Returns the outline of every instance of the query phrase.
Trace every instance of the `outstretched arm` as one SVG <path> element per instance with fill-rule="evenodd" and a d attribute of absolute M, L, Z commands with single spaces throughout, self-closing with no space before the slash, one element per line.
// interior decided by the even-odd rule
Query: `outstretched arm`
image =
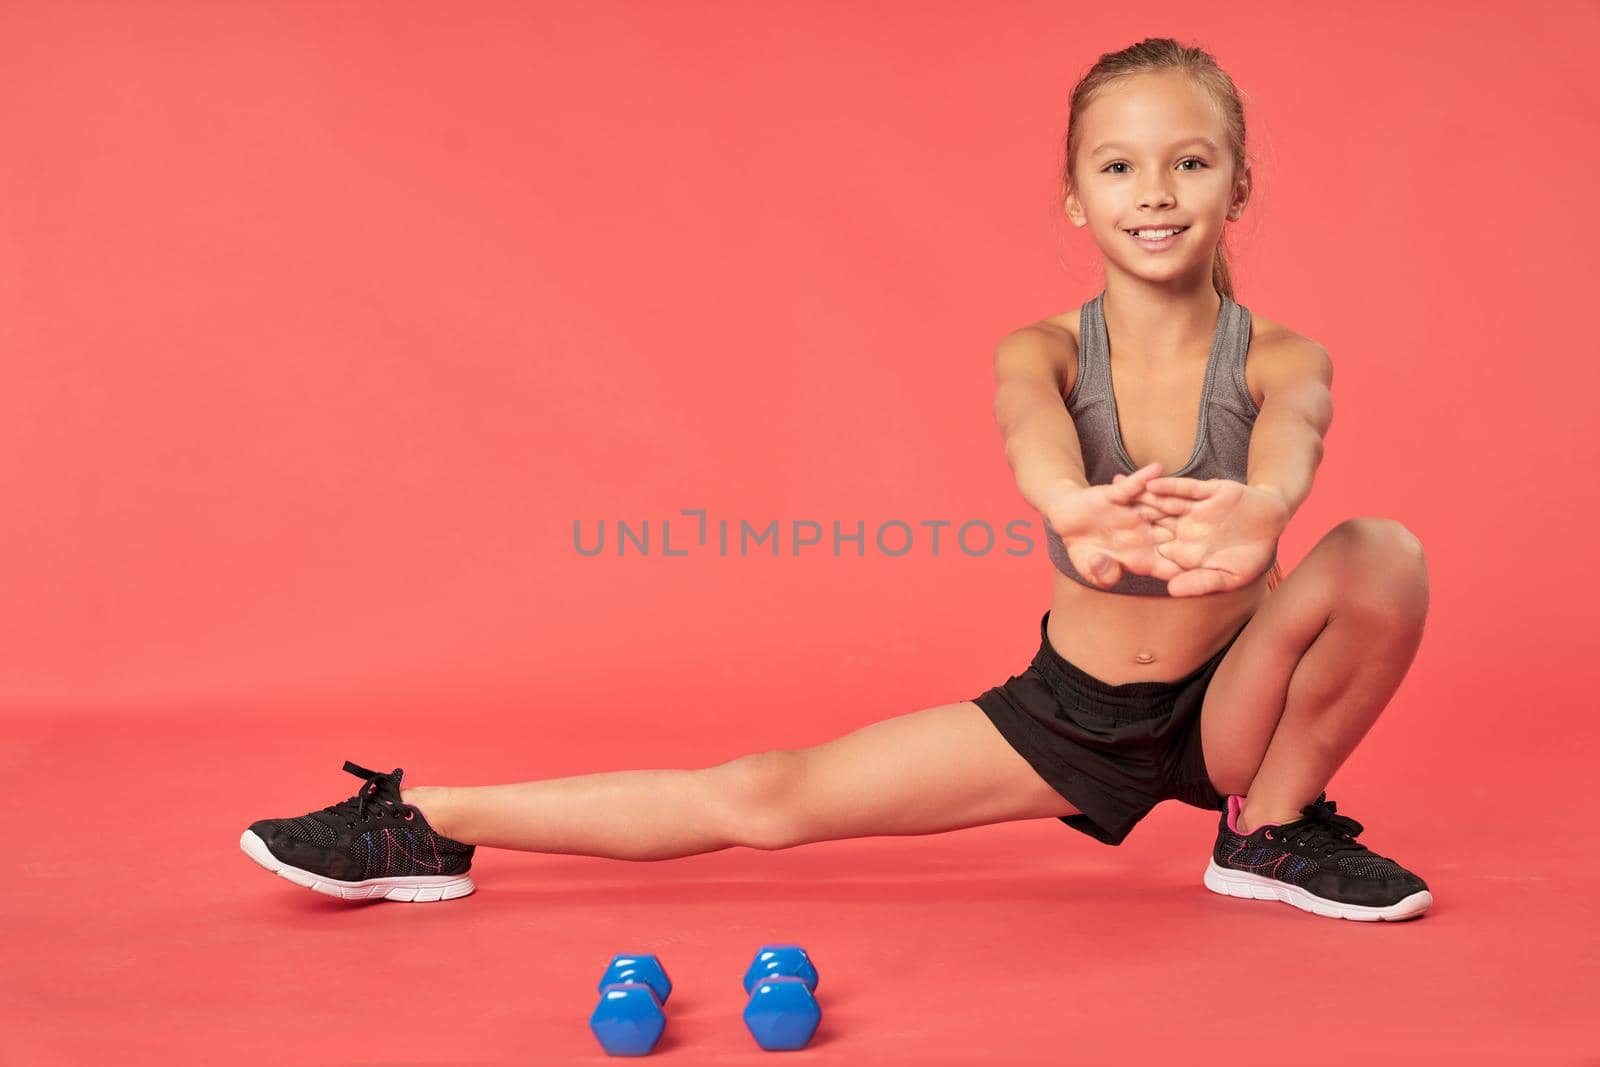
<path fill-rule="evenodd" d="M 1031 506 L 1042 511 L 1064 492 L 1087 486 L 1080 442 L 1063 398 L 1077 356 L 1068 339 L 1051 337 L 1031 327 L 1008 334 L 997 346 L 993 359 L 996 387 L 993 411 L 1004 441 L 1006 458 L 1013 470 L 1020 493 Z"/>
<path fill-rule="evenodd" d="M 1324 454 L 1324 441 L 1333 417 L 1331 360 L 1323 347 L 1308 339 L 1299 339 L 1264 363 L 1259 376 L 1265 397 L 1252 431 L 1247 467 L 1247 485 L 1278 493 L 1291 517 L 1310 493 L 1314 476 Z"/>

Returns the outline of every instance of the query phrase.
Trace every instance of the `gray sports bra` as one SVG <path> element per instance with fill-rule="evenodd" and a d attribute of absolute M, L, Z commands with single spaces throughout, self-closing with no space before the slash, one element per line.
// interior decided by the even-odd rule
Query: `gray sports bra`
<path fill-rule="evenodd" d="M 1221 293 L 1221 304 L 1202 390 L 1193 452 L 1182 468 L 1162 474 L 1203 479 L 1224 478 L 1244 483 L 1252 428 L 1259 411 L 1245 384 L 1244 370 L 1251 325 L 1250 311 Z M 1122 441 L 1111 384 L 1110 343 L 1103 318 L 1104 291 L 1081 307 L 1078 373 L 1066 403 L 1080 442 L 1087 479 L 1090 485 L 1110 484 L 1117 473 L 1131 474 L 1136 469 Z M 1167 596 L 1166 580 L 1125 571 L 1116 584 L 1102 591 L 1132 595 Z M 1062 540 L 1045 522 L 1044 527 L 1049 556 L 1059 571 L 1080 583 L 1099 590 L 1074 569 Z"/>

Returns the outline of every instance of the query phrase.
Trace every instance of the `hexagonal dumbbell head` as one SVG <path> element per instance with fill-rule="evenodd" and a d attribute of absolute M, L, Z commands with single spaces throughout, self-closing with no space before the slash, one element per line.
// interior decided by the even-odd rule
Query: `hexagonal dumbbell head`
<path fill-rule="evenodd" d="M 793 1050 L 805 1047 L 815 1032 L 821 1020 L 821 1010 L 805 980 L 795 975 L 759 979 L 754 985 L 749 1002 L 743 1012 L 744 1022 L 759 1045 L 765 1050 Z"/>
<path fill-rule="evenodd" d="M 623 982 L 602 987 L 600 1000 L 590 1018 L 590 1027 L 604 1050 L 611 1055 L 635 1056 L 649 1054 L 666 1026 L 664 1013 L 651 987 L 641 982 Z"/>
<path fill-rule="evenodd" d="M 761 947 L 744 975 L 743 986 L 748 995 L 758 980 L 770 977 L 797 977 L 806 982 L 808 989 L 814 991 L 819 981 L 818 972 L 803 947 L 795 944 L 769 944 Z"/>
<path fill-rule="evenodd" d="M 600 1000 L 590 1019 L 590 1027 L 604 1049 L 611 1055 L 645 1055 L 651 1051 L 665 1028 L 665 1016 L 662 1007 L 670 995 L 672 983 L 655 955 L 615 955 L 599 982 Z"/>
<path fill-rule="evenodd" d="M 652 954 L 620 954 L 614 956 L 598 983 L 598 988 L 602 989 L 608 985 L 626 982 L 641 982 L 651 987 L 660 1003 L 664 1005 L 670 997 L 672 983 L 658 958 Z"/>

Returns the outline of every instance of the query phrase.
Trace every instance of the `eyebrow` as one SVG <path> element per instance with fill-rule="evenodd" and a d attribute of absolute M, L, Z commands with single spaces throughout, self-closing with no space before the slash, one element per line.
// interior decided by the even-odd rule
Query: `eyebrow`
<path fill-rule="evenodd" d="M 1204 146 L 1213 152 L 1218 152 L 1217 146 L 1210 140 L 1204 137 L 1193 137 L 1174 143 L 1171 147 L 1175 149 L 1197 143 Z M 1095 148 L 1089 155 L 1094 156 L 1110 150 L 1118 150 L 1129 151 L 1128 147 L 1117 143 L 1103 143 Z"/>

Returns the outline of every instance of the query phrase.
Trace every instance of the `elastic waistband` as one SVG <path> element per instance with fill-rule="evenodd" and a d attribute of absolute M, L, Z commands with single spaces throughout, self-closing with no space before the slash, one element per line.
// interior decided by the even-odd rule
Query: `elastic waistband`
<path fill-rule="evenodd" d="M 1033 661 L 1034 665 L 1053 683 L 1073 691 L 1090 695 L 1099 703 L 1122 707 L 1137 707 L 1148 705 L 1152 698 L 1162 697 L 1180 690 L 1201 676 L 1220 659 L 1238 636 L 1237 632 L 1217 653 L 1181 679 L 1162 681 L 1146 681 L 1110 684 L 1086 672 L 1059 654 L 1049 642 L 1047 628 L 1050 611 L 1046 611 L 1040 621 L 1040 648 Z M 1159 707 L 1152 712 L 1159 713 Z"/>

